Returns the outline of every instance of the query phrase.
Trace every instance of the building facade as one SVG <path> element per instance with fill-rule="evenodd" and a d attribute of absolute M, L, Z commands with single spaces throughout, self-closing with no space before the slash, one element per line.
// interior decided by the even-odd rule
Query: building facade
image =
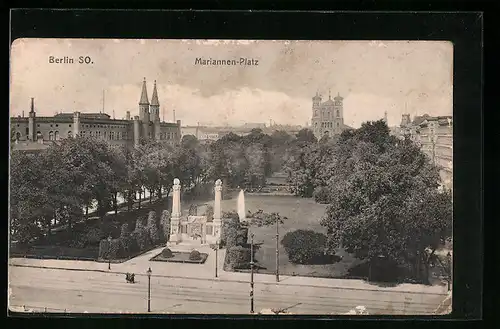
<path fill-rule="evenodd" d="M 403 114 L 399 130 L 399 136 L 407 135 L 419 145 L 424 153 L 428 155 L 432 162 L 440 168 L 440 173 L 443 184 L 448 188 L 452 188 L 453 184 L 453 120 L 452 116 L 441 116 L 433 117 L 426 114 L 422 116 L 415 116 L 412 121 L 409 114 Z"/>
<path fill-rule="evenodd" d="M 31 101 L 31 108 L 28 117 L 14 117 L 10 119 L 11 129 L 11 139 L 14 143 L 13 149 L 24 150 L 40 150 L 66 137 L 91 137 L 105 140 L 113 145 L 136 146 L 144 139 L 153 139 L 160 142 L 173 145 L 179 143 L 181 136 L 180 128 L 181 124 L 180 120 L 174 123 L 160 121 L 160 105 L 158 99 L 157 89 L 155 80 L 152 97 L 150 103 L 148 98 L 146 81 L 144 78 L 139 105 L 139 115 L 131 118 L 128 110 L 125 120 L 115 119 L 104 113 L 84 113 L 78 112 L 57 114 L 51 117 L 37 117 L 33 97 Z"/>
<path fill-rule="evenodd" d="M 332 100 L 329 91 L 329 99 L 323 103 L 321 96 L 317 93 L 312 99 L 312 110 L 311 129 L 318 140 L 325 136 L 330 136 L 339 134 L 343 131 L 351 127 L 344 125 L 343 106 L 343 98 L 339 94 Z"/>

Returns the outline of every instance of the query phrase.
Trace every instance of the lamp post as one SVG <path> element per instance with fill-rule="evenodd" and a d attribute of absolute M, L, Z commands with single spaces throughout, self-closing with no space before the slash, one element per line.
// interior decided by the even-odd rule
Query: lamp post
<path fill-rule="evenodd" d="M 279 217 L 280 216 L 276 215 L 276 282 L 279 282 L 279 241 Z"/>
<path fill-rule="evenodd" d="M 218 256 L 219 242 L 220 244 L 219 240 L 217 240 L 215 245 L 213 245 L 213 249 L 215 250 L 215 276 L 217 279 L 218 275 Z"/>
<path fill-rule="evenodd" d="M 111 270 L 111 265 L 110 267 L 111 261 L 111 255 L 110 251 L 111 239 L 112 241 L 111 235 L 109 235 L 107 241 L 108 239 L 108 270 Z"/>
<path fill-rule="evenodd" d="M 449 267 L 448 277 L 447 284 L 447 290 L 450 291 L 450 286 L 452 278 L 452 259 L 450 251 L 449 253 L 448 251 L 447 255 Z"/>
<path fill-rule="evenodd" d="M 147 273 L 148 279 L 148 312 L 151 312 L 150 302 L 151 302 L 150 294 L 151 290 L 151 276 L 152 272 L 151 268 L 149 268 L 146 273 Z"/>
<path fill-rule="evenodd" d="M 254 296 L 253 298 L 254 292 L 254 268 L 253 249 L 253 241 L 254 235 L 252 232 L 251 237 L 251 259 L 250 264 L 251 270 L 250 295 L 250 313 L 253 314 L 254 312 Z"/>

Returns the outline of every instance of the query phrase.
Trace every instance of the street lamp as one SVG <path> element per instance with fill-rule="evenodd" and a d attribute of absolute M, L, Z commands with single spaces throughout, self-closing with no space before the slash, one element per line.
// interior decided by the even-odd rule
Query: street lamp
<path fill-rule="evenodd" d="M 447 290 L 450 291 L 450 286 L 452 278 L 452 265 L 451 260 L 452 262 L 452 257 L 450 252 L 448 252 L 447 255 L 449 267 L 448 275 L 447 286 Z"/>
<path fill-rule="evenodd" d="M 212 247 L 215 251 L 215 276 L 217 279 L 218 275 L 218 254 L 219 244 L 220 244 L 219 240 L 217 240 L 215 245 L 212 245 Z"/>
<path fill-rule="evenodd" d="M 108 270 L 111 270 L 111 265 L 110 267 L 111 261 L 111 251 L 110 253 L 111 247 L 110 249 L 111 243 L 111 239 L 112 241 L 111 235 L 109 235 L 107 241 L 108 239 Z"/>
<path fill-rule="evenodd" d="M 151 312 L 150 304 L 151 298 L 150 299 L 151 285 L 151 277 L 152 271 L 150 267 L 149 268 L 146 273 L 147 273 L 148 279 L 148 312 Z"/>
<path fill-rule="evenodd" d="M 251 287 L 250 296 L 250 313 L 253 314 L 254 312 L 254 296 L 253 298 L 254 292 L 254 268 L 253 249 L 253 241 L 254 235 L 252 232 L 251 237 L 251 259 L 250 263 L 251 271 L 251 276 L 250 289 Z"/>
<path fill-rule="evenodd" d="M 218 268 L 218 252 L 219 246 L 219 242 L 217 239 L 216 243 L 215 256 L 215 275 L 216 279 L 218 276 L 218 272 L 217 274 Z"/>
<path fill-rule="evenodd" d="M 279 242 L 278 244 L 279 238 L 279 217 L 280 216 L 276 215 L 276 282 L 279 282 Z"/>

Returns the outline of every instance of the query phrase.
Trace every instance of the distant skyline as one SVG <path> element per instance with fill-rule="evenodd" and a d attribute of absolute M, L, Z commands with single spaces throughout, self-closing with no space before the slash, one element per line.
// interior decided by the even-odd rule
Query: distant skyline
<path fill-rule="evenodd" d="M 128 111 L 137 116 L 142 80 L 146 78 L 150 101 L 155 79 L 157 83 L 161 117 L 172 122 L 174 109 L 176 119 L 181 119 L 183 125 L 209 124 L 216 125 L 240 125 L 246 122 L 269 124 L 270 119 L 278 124 L 305 125 L 311 118 L 312 98 L 318 90 L 327 101 L 330 88 L 333 97 L 338 93 L 344 97 L 344 124 L 357 128 L 364 121 L 382 119 L 386 110 L 390 127 L 398 125 L 404 112 L 413 115 L 452 115 L 453 63 L 453 48 L 450 42 L 419 41 L 275 41 L 158 40 L 74 39 L 19 39 L 13 43 L 11 51 L 11 116 L 28 115 L 31 97 L 35 98 L 37 116 L 51 116 L 58 112 L 101 112 L 103 105 L 103 89 L 105 93 L 105 113 L 123 119 Z M 258 66 L 204 66 L 195 64 L 197 58 L 210 59 L 243 58 L 258 60 Z M 49 63 L 49 56 L 75 59 L 73 64 Z M 88 56 L 94 64 L 77 64 L 79 56 Z"/>

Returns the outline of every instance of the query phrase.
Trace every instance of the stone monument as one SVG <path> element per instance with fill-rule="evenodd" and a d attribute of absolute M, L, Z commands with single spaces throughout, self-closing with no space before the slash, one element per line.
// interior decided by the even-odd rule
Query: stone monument
<path fill-rule="evenodd" d="M 214 204 L 213 225 L 214 235 L 218 241 L 220 238 L 220 233 L 222 221 L 221 214 L 221 209 L 222 187 L 222 182 L 219 178 L 215 184 L 215 197 Z"/>
<path fill-rule="evenodd" d="M 177 243 L 181 240 L 180 236 L 181 234 L 180 230 L 181 210 L 181 203 L 180 199 L 181 189 L 180 180 L 177 178 L 175 178 L 173 188 L 172 207 L 171 222 L 170 237 L 169 241 L 173 243 Z"/>

